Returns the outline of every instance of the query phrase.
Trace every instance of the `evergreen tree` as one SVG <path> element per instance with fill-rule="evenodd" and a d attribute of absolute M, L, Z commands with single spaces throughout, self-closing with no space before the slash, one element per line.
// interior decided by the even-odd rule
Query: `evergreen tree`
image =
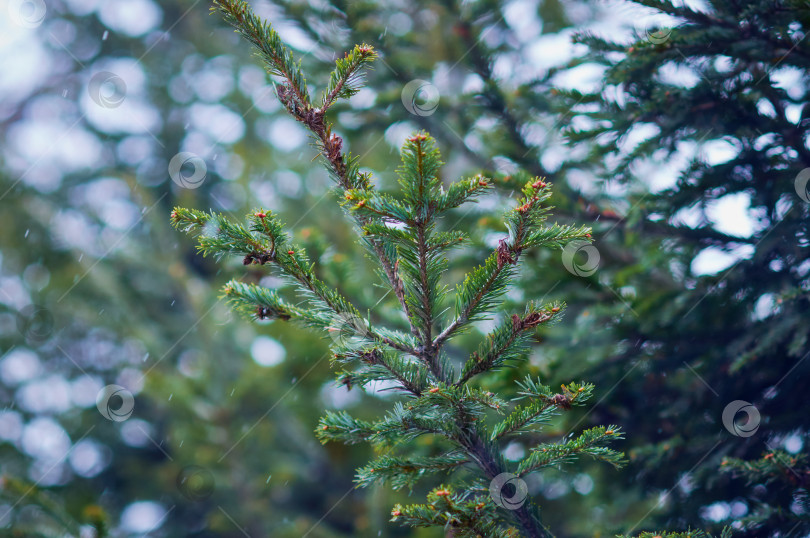
<path fill-rule="evenodd" d="M 671 1 L 643 0 L 636 2 L 671 21 L 648 28 L 629 43 L 585 33 L 575 39 L 590 49 L 586 60 L 606 66 L 604 85 L 593 92 L 566 92 L 576 128 L 568 131 L 572 144 L 593 143 L 592 153 L 580 164 L 631 189 L 631 208 L 621 238 L 628 247 L 650 240 L 667 255 L 646 262 L 656 270 L 640 272 L 631 264 L 614 284 L 637 290 L 629 302 L 637 316 L 625 316 L 616 324 L 624 350 L 607 357 L 592 374 L 604 385 L 619 380 L 633 388 L 634 407 L 645 407 L 645 413 L 635 414 L 630 467 L 637 472 L 616 488 L 627 492 L 641 475 L 647 488 L 667 492 L 668 502 L 656 502 L 635 527 L 684 527 L 712 521 L 733 526 L 751 536 L 805 535 L 809 530 L 807 495 L 807 437 L 803 390 L 810 372 L 810 344 L 806 327 L 810 270 L 808 263 L 810 200 L 806 191 L 810 174 L 808 86 L 810 79 L 809 8 L 806 2 L 786 0 L 733 2 L 712 1 L 700 9 Z M 728 156 L 710 161 L 697 152 L 671 187 L 655 192 L 645 182 L 650 163 L 663 163 L 685 147 L 724 141 Z M 718 229 L 711 215 L 712 207 L 727 196 L 743 196 L 754 224 L 751 234 L 742 229 Z M 761 418 L 761 427 L 742 437 L 721 420 L 724 408 L 738 399 L 752 403 Z M 706 248 L 734 254 L 737 262 L 712 276 L 695 273 L 693 259 Z M 649 129 L 643 139 L 625 152 L 618 146 L 643 128 Z M 633 355 L 643 358 L 632 370 L 619 366 L 621 358 Z M 607 415 L 612 420 L 624 420 L 625 410 Z"/>
<path fill-rule="evenodd" d="M 272 27 L 257 17 L 243 1 L 215 1 L 215 7 L 236 30 L 256 47 L 270 74 L 276 77 L 276 95 L 289 113 L 309 130 L 335 184 L 334 188 L 366 248 L 379 265 L 380 277 L 400 308 L 403 330 L 383 323 L 369 311 L 364 315 L 337 289 L 324 282 L 303 248 L 292 241 L 279 218 L 270 211 L 256 209 L 245 226 L 219 214 L 176 207 L 170 218 L 176 227 L 198 236 L 200 252 L 220 257 L 229 254 L 243 257 L 243 264 L 271 265 L 298 294 L 298 300 L 285 291 L 237 281 L 228 282 L 223 292 L 235 308 L 257 319 L 291 320 L 334 335 L 334 364 L 342 368 L 338 381 L 350 388 L 385 382 L 404 396 L 380 419 L 365 422 L 343 413 L 327 413 L 316 430 L 322 442 L 372 443 L 382 454 L 357 472 L 357 484 L 363 486 L 382 480 L 397 488 L 413 485 L 421 476 L 461 469 L 468 471 L 452 483 L 434 488 L 423 505 L 396 505 L 391 520 L 414 526 L 444 526 L 461 536 L 547 536 L 535 502 L 526 502 L 523 478 L 535 471 L 573 461 L 585 454 L 618 466 L 622 455 L 605 445 L 623 435 L 617 426 L 595 427 L 571 437 L 535 443 L 528 456 L 509 466 L 500 449 L 506 440 L 517 437 L 532 438 L 559 412 L 584 403 L 594 390 L 591 384 L 568 383 L 557 393 L 529 375 L 511 393 L 526 401 L 512 409 L 502 397 L 470 383 L 487 372 L 517 363 L 523 356 L 530 336 L 539 327 L 557 321 L 565 305 L 529 303 L 521 312 L 498 316 L 503 319 L 463 364 L 455 365 L 446 352 L 448 343 L 475 323 L 492 316 L 502 302 L 524 252 L 543 246 L 560 248 L 572 241 L 591 241 L 590 229 L 581 226 L 546 224 L 551 185 L 540 178 L 523 175 L 522 197 L 504 219 L 506 234 L 482 264 L 471 271 L 457 287 L 452 315 L 445 313 L 447 291 L 442 278 L 449 265 L 449 251 L 464 244 L 467 234 L 448 227 L 442 217 L 466 202 L 474 201 L 492 187 L 493 180 L 479 175 L 444 186 L 439 175 L 441 160 L 433 139 L 423 131 L 410 136 L 401 150 L 402 163 L 398 171 L 400 190 L 396 194 L 376 189 L 369 174 L 360 170 L 358 160 L 343 151 L 343 141 L 324 117 L 335 102 L 354 95 L 361 88 L 363 72 L 377 56 L 372 46 L 360 45 L 339 60 L 319 100 L 312 101 L 302 69 Z M 424 435 L 437 439 L 428 451 L 417 449 L 411 441 Z M 518 485 L 515 495 L 506 497 L 501 489 L 508 480 Z"/>

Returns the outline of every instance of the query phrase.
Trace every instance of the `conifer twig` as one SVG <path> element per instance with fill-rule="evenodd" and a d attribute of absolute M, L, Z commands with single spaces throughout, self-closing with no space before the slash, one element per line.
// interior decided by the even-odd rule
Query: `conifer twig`
<path fill-rule="evenodd" d="M 620 454 L 602 446 L 620 435 L 615 427 L 587 430 L 580 437 L 551 446 L 541 445 L 512 469 L 501 455 L 500 439 L 543 427 L 554 412 L 582 402 L 591 394 L 588 386 L 573 384 L 558 396 L 529 378 L 520 385 L 520 395 L 530 401 L 493 426 L 487 425 L 487 413 L 503 414 L 508 404 L 497 395 L 466 384 L 470 379 L 524 358 L 530 333 L 557 318 L 564 305 L 528 305 L 524 313 L 511 316 L 485 338 L 478 350 L 471 354 L 458 377 L 441 346 L 455 334 L 494 311 L 516 272 L 515 267 L 523 251 L 537 246 L 561 247 L 572 240 L 590 239 L 589 228 L 546 224 L 551 186 L 538 177 L 527 177 L 518 205 L 505 216 L 506 237 L 480 267 L 471 270 L 456 291 L 456 317 L 436 336 L 445 289 L 440 280 L 448 266 L 447 252 L 465 241 L 466 233 L 442 230 L 442 216 L 466 202 L 473 201 L 491 187 L 491 181 L 479 175 L 453 182 L 446 189 L 438 173 L 442 162 L 434 139 L 422 131 L 411 135 L 402 147 L 398 194 L 377 191 L 372 185 L 370 174 L 360 173 L 357 159 L 343 152 L 343 141 L 325 120 L 325 112 L 339 100 L 351 97 L 362 85 L 362 71 L 377 55 L 370 46 L 360 45 L 337 62 L 318 108 L 312 106 L 300 68 L 271 26 L 257 18 L 243 1 L 216 0 L 227 21 L 257 47 L 272 75 L 282 78 L 276 93 L 288 112 L 311 131 L 347 213 L 362 233 L 363 244 L 378 260 L 408 322 L 410 334 L 370 324 L 347 298 L 317 277 L 304 249 L 294 245 L 277 216 L 260 209 L 249 215 L 247 227 L 216 214 L 176 207 L 171 216 L 174 226 L 197 236 L 202 254 L 241 256 L 245 265 L 270 265 L 279 271 L 305 299 L 304 304 L 291 304 L 277 291 L 232 280 L 223 290 L 234 307 L 254 317 L 296 321 L 323 331 L 339 331 L 349 337 L 335 344 L 332 363 L 342 367 L 337 380 L 349 389 L 384 380 L 403 396 L 383 417 L 372 422 L 357 420 L 345 413 L 326 413 L 316 430 L 321 442 L 371 442 L 386 452 L 356 472 L 359 486 L 387 480 L 394 488 L 411 487 L 425 474 L 448 473 L 462 466 L 477 468 L 477 481 L 456 494 L 449 485 L 432 490 L 427 505 L 395 506 L 391 520 L 416 525 L 440 525 L 488 536 L 506 536 L 515 531 L 505 525 L 517 524 L 523 537 L 548 537 L 534 502 L 528 502 L 510 511 L 501 511 L 484 484 L 508 472 L 523 474 L 585 454 L 619 465 Z M 431 453 L 399 455 L 394 452 L 423 434 L 437 438 Z"/>

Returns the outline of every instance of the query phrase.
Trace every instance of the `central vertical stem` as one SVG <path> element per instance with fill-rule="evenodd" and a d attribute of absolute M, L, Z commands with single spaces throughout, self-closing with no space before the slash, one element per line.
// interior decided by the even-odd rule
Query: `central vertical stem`
<path fill-rule="evenodd" d="M 462 432 L 458 441 L 479 465 L 485 475 L 491 480 L 503 473 L 508 471 L 492 453 L 490 447 L 481 437 L 478 433 L 471 428 L 471 423 L 467 419 L 464 410 L 459 407 L 456 421 Z M 532 505 L 530 499 L 519 508 L 513 511 L 515 517 L 521 528 L 521 537 L 532 538 L 551 538 L 552 536 L 532 513 Z"/>
<path fill-rule="evenodd" d="M 439 359 L 436 346 L 433 345 L 432 329 L 433 321 L 431 291 L 428 276 L 428 252 L 427 241 L 424 221 L 419 221 L 416 226 L 417 236 L 421 296 L 422 302 L 422 307 L 426 317 L 424 321 L 424 328 L 422 338 L 422 344 L 425 362 L 428 364 L 431 370 L 438 379 L 445 382 L 449 382 L 445 377 Z"/>

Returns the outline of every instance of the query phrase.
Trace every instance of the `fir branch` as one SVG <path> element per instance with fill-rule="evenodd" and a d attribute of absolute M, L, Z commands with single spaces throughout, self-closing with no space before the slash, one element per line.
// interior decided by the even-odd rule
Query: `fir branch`
<path fill-rule="evenodd" d="M 406 249 L 415 248 L 416 243 L 416 239 L 413 235 L 410 230 L 404 227 L 397 227 L 378 221 L 371 221 L 363 227 L 363 231 L 366 236 L 370 236 L 384 240 L 395 247 L 402 247 Z"/>
<path fill-rule="evenodd" d="M 219 258 L 226 254 L 244 255 L 243 263 L 271 263 L 280 269 L 281 273 L 295 283 L 297 289 L 315 310 L 315 314 L 309 314 L 305 321 L 310 325 L 332 330 L 351 330 L 351 335 L 383 343 L 399 351 L 417 356 L 417 352 L 407 338 L 393 331 L 386 335 L 381 335 L 372 329 L 348 299 L 316 277 L 304 250 L 290 242 L 280 220 L 270 212 L 259 210 L 250 215 L 252 224 L 250 230 L 232 222 L 222 215 L 181 208 L 175 208 L 170 215 L 174 226 L 198 237 L 198 249 L 205 255 L 212 254 Z M 265 305 L 256 301 L 252 306 L 257 312 Z M 244 308 L 247 300 L 243 297 L 239 302 Z M 272 315 L 273 307 L 268 312 Z M 329 320 L 324 323 L 318 320 Z"/>
<path fill-rule="evenodd" d="M 487 495 L 467 496 L 462 493 L 456 493 L 451 487 L 443 485 L 432 490 L 427 497 L 428 504 L 404 505 L 398 504 L 393 508 L 391 521 L 417 527 L 442 526 L 453 530 L 454 537 L 476 538 L 482 536 L 497 538 L 515 538 L 519 535 L 515 529 L 502 529 L 499 525 L 495 506 Z"/>
<path fill-rule="evenodd" d="M 277 319 L 286 321 L 294 318 L 305 318 L 308 311 L 299 309 L 283 301 L 274 290 L 252 284 L 232 280 L 223 287 L 223 294 L 227 298 L 233 309 L 250 315 L 255 319 Z M 323 321 L 328 324 L 328 317 Z"/>
<path fill-rule="evenodd" d="M 457 247 L 468 238 L 467 234 L 461 231 L 450 231 L 448 232 L 438 232 L 433 234 L 427 241 L 427 247 L 430 253 L 439 252 L 444 252 L 451 248 Z"/>
<path fill-rule="evenodd" d="M 441 234 L 434 237 L 438 201 L 442 195 L 438 170 L 441 164 L 439 152 L 432 137 L 424 133 L 417 133 L 407 139 L 401 151 L 402 163 L 398 171 L 400 184 L 402 188 L 402 201 L 391 196 L 369 191 L 348 191 L 344 197 L 352 204 L 352 211 L 365 220 L 364 231 L 369 236 L 382 238 L 396 244 L 397 254 L 397 268 L 404 275 L 400 281 L 398 273 L 393 285 L 403 301 L 413 333 L 424 342 L 420 356 L 439 379 L 447 379 L 439 354 L 432 344 L 435 314 L 442 291 L 439 280 L 446 267 L 446 261 L 440 254 L 453 242 L 457 243 L 461 236 L 457 234 Z M 384 225 L 386 221 L 401 225 L 397 227 Z"/>
<path fill-rule="evenodd" d="M 358 472 L 358 483 L 363 486 L 379 479 L 390 481 L 395 488 L 413 485 L 421 476 L 471 463 L 480 469 L 479 481 L 456 494 L 443 486 L 428 496 L 428 504 L 396 508 L 392 517 L 414 524 L 444 524 L 461 536 L 508 536 L 518 532 L 502 527 L 504 515 L 497 512 L 482 483 L 510 470 L 497 443 L 503 436 L 530 430 L 547 421 L 551 413 L 584 402 L 593 387 L 570 384 L 558 395 L 528 377 L 519 387 L 528 402 L 516 408 L 490 431 L 485 422 L 494 413 L 502 414 L 507 404 L 497 395 L 466 385 L 470 378 L 522 356 L 531 330 L 557 317 L 561 304 L 539 308 L 530 303 L 523 315 L 514 315 L 499 326 L 466 364 L 457 380 L 442 344 L 471 322 L 491 314 L 516 273 L 516 265 L 524 249 L 539 246 L 561 247 L 570 240 L 591 237 L 586 227 L 544 225 L 549 209 L 550 185 L 535 177 L 524 186 L 518 206 L 505 216 L 506 236 L 481 267 L 471 271 L 457 290 L 455 319 L 434 337 L 444 289 L 439 282 L 448 265 L 444 252 L 465 241 L 464 233 L 439 230 L 440 215 L 482 195 L 492 183 L 481 175 L 451 183 L 446 192 L 438 175 L 442 162 L 434 140 L 425 132 L 415 133 L 403 145 L 399 170 L 400 196 L 375 191 L 369 174 L 360 172 L 358 160 L 343 151 L 343 140 L 333 132 L 324 115 L 337 100 L 351 97 L 362 86 L 362 71 L 377 57 L 372 48 L 361 44 L 337 62 L 318 109 L 312 107 L 300 69 L 273 29 L 250 12 L 244 2 L 226 1 L 214 3 L 228 21 L 257 46 L 273 74 L 284 79 L 275 89 L 286 109 L 312 132 L 347 213 L 363 232 L 362 242 L 379 264 L 409 323 L 410 335 L 370 323 L 345 296 L 318 278 L 305 251 L 292 243 L 279 218 L 261 209 L 248 216 L 248 226 L 233 223 L 223 216 L 178 208 L 172 214 L 173 225 L 198 237 L 199 249 L 206 255 L 240 254 L 245 265 L 270 265 L 279 270 L 305 299 L 304 306 L 287 303 L 276 291 L 232 280 L 224 290 L 234 307 L 255 317 L 297 321 L 316 328 L 341 332 L 332 363 L 344 367 L 337 378 L 349 389 L 380 381 L 394 382 L 392 388 L 407 396 L 380 419 L 365 422 L 344 413 L 327 413 L 320 421 L 316 433 L 321 442 L 371 443 L 387 453 Z M 613 427 L 585 431 L 578 439 L 539 447 L 517 467 L 519 473 L 566 461 L 584 453 L 618 465 L 621 455 L 601 445 L 622 434 Z M 534 503 L 527 503 L 509 514 L 528 537 L 547 536 Z M 437 453 L 427 456 L 398 456 L 391 451 L 423 435 L 435 436 Z"/>
<path fill-rule="evenodd" d="M 441 197 L 437 206 L 437 211 L 442 212 L 455 208 L 469 201 L 473 201 L 493 187 L 492 180 L 481 175 L 476 176 L 458 181 L 451 184 L 445 193 Z"/>
<path fill-rule="evenodd" d="M 399 261 L 396 257 L 389 254 L 386 243 L 372 238 L 369 242 L 386 276 L 388 281 L 392 287 L 405 315 L 411 333 L 415 338 L 419 339 L 419 332 L 414 322 L 414 315 L 408 302 L 404 283 L 399 273 Z"/>
<path fill-rule="evenodd" d="M 713 535 L 704 531 L 691 528 L 683 532 L 673 532 L 663 531 L 643 532 L 635 536 L 627 535 L 621 535 L 616 538 L 732 538 L 733 534 L 731 527 L 724 527 L 719 535 Z"/>
<path fill-rule="evenodd" d="M 336 66 L 330 77 L 329 83 L 322 98 L 322 110 L 326 110 L 339 98 L 348 99 L 357 93 L 362 86 L 363 78 L 363 69 L 371 66 L 377 55 L 373 48 L 366 44 L 356 45 L 351 52 L 346 53 L 345 57 L 336 60 Z"/>
<path fill-rule="evenodd" d="M 501 366 L 507 361 L 519 359 L 527 347 L 529 334 L 537 327 L 550 321 L 559 315 L 564 305 L 557 303 L 540 309 L 530 302 L 523 316 L 515 314 L 506 320 L 486 337 L 485 343 L 475 352 L 471 356 L 462 369 L 461 376 L 456 385 L 462 385 L 474 376 Z"/>
<path fill-rule="evenodd" d="M 400 252 L 406 274 L 406 290 L 410 287 L 410 298 L 408 302 L 412 312 L 419 321 L 418 326 L 425 346 L 424 357 L 439 378 L 443 380 L 444 376 L 431 345 L 434 318 L 440 292 L 439 279 L 446 266 L 446 262 L 427 246 L 434 227 L 435 210 L 433 201 L 440 195 L 441 183 L 438 177 L 438 170 L 442 163 L 434 139 L 425 133 L 417 133 L 406 140 L 401 152 L 402 163 L 398 171 L 403 197 L 403 205 L 409 209 L 410 218 L 407 224 L 415 238 L 416 250 Z"/>
<path fill-rule="evenodd" d="M 467 386 L 464 386 L 460 395 L 460 400 L 467 400 L 496 411 L 499 415 L 503 413 L 502 409 L 506 408 L 506 402 L 492 392 L 485 391 Z M 479 414 L 479 410 L 474 408 L 472 410 L 474 414 Z M 480 414 L 482 414 L 483 409 L 480 409 Z"/>
<path fill-rule="evenodd" d="M 526 380 L 534 386 L 534 391 L 522 394 L 532 396 L 532 401 L 522 405 L 518 405 L 509 416 L 495 426 L 492 431 L 491 440 L 499 439 L 507 435 L 531 431 L 538 425 L 546 425 L 561 410 L 566 410 L 575 405 L 583 405 L 586 400 L 590 398 L 593 390 L 593 385 L 572 383 L 567 386 L 563 385 L 563 392 L 555 394 L 548 387 L 534 384 L 529 376 Z"/>
<path fill-rule="evenodd" d="M 569 243 L 574 240 L 590 240 L 591 229 L 586 226 L 558 225 L 556 223 L 550 226 L 545 226 L 540 229 L 528 234 L 523 243 L 523 248 L 530 248 L 543 246 L 562 249 Z"/>
<path fill-rule="evenodd" d="M 224 15 L 226 20 L 262 52 L 272 69 L 271 73 L 281 75 L 287 81 L 276 87 L 278 97 L 293 117 L 302 122 L 314 135 L 321 154 L 325 158 L 328 170 L 340 189 L 370 191 L 370 176 L 360 172 L 356 158 L 343 153 L 343 139 L 331 131 L 331 127 L 323 121 L 325 112 L 337 99 L 350 97 L 360 89 L 362 81 L 362 69 L 369 67 L 378 54 L 368 45 L 358 45 L 343 59 L 338 60 L 323 99 L 322 109 L 312 109 L 305 82 L 298 65 L 294 64 L 291 53 L 281 43 L 277 33 L 270 26 L 259 19 L 243 1 L 226 0 L 214 3 Z M 391 258 L 380 241 L 370 238 L 367 243 L 383 269 L 389 283 L 395 288 L 399 287 L 400 281 L 394 266 L 396 260 Z M 396 294 L 410 322 L 413 317 L 403 294 Z M 356 220 L 361 228 L 370 222 L 368 218 L 359 215 Z M 412 324 L 409 329 L 415 337 L 419 334 Z M 268 39 L 266 44 L 261 39 Z"/>
<path fill-rule="evenodd" d="M 439 347 L 448 339 L 454 335 L 464 326 L 471 322 L 483 319 L 485 313 L 495 306 L 497 299 L 505 293 L 507 285 L 514 276 L 514 268 L 502 261 L 506 258 L 503 254 L 507 249 L 502 242 L 496 251 L 488 257 L 483 265 L 470 272 L 456 290 L 456 319 L 434 339 L 434 346 Z M 516 258 L 510 258 L 512 264 L 516 263 Z"/>
<path fill-rule="evenodd" d="M 238 224 L 232 222 L 223 215 L 212 212 L 208 213 L 196 210 L 177 207 L 171 213 L 170 218 L 174 227 L 198 238 L 198 251 L 206 256 L 213 255 L 219 260 L 226 254 L 232 254 L 244 256 L 243 262 L 264 264 L 276 260 L 276 248 L 285 245 L 288 240 L 286 234 L 281 233 L 276 236 L 266 238 Z"/>
<path fill-rule="evenodd" d="M 721 463 L 721 471 L 731 473 L 743 477 L 750 484 L 758 483 L 767 484 L 777 481 L 790 483 L 793 487 L 807 488 L 810 484 L 810 468 L 805 454 L 790 454 L 781 450 L 770 450 L 757 460 L 745 460 L 737 458 L 725 458 Z"/>
<path fill-rule="evenodd" d="M 291 52 L 282 42 L 278 34 L 271 25 L 255 15 L 247 3 L 240 0 L 215 0 L 211 11 L 219 11 L 227 23 L 234 27 L 236 31 L 255 46 L 264 62 L 270 74 L 284 78 L 287 83 L 284 87 L 292 90 L 297 105 L 306 109 L 310 107 L 310 100 L 305 79 L 300 68 L 300 62 L 296 63 Z"/>
<path fill-rule="evenodd" d="M 357 349 L 335 354 L 333 361 L 344 364 L 358 362 L 367 366 L 363 370 L 356 372 L 344 372 L 338 376 L 341 383 L 351 389 L 353 385 L 364 386 L 373 381 L 389 380 L 396 381 L 404 392 L 419 397 L 428 383 L 434 381 L 420 363 L 400 356 L 387 350 L 376 347 L 368 349 Z"/>
<path fill-rule="evenodd" d="M 516 393 L 519 395 L 517 399 L 537 398 L 544 399 L 551 398 L 554 394 L 550 387 L 546 386 L 539 379 L 535 380 L 529 375 L 528 375 L 522 380 L 516 383 L 521 390 Z"/>
<path fill-rule="evenodd" d="M 460 452 L 456 451 L 438 456 L 411 458 L 406 459 L 386 455 L 378 458 L 358 470 L 356 480 L 359 487 L 365 487 L 379 481 L 390 483 L 393 489 L 397 490 L 405 487 L 412 488 L 417 481 L 428 472 L 432 473 L 451 470 L 461 465 L 469 463 L 468 457 Z"/>
<path fill-rule="evenodd" d="M 577 228 L 555 225 L 549 228 L 542 227 L 550 207 L 543 204 L 551 196 L 550 185 L 538 177 L 526 183 L 518 206 L 506 215 L 505 222 L 508 232 L 508 237 L 500 241 L 499 245 L 481 266 L 472 271 L 458 287 L 456 297 L 456 317 L 436 338 L 433 343 L 435 347 L 440 347 L 445 341 L 471 322 L 481 319 L 484 313 L 492 309 L 506 290 L 508 284 L 515 275 L 515 267 L 524 249 L 541 245 L 559 246 L 573 239 L 591 239 L 590 229 L 586 227 Z"/>
<path fill-rule="evenodd" d="M 354 189 L 346 191 L 344 197 L 352 212 L 370 224 L 378 223 L 380 219 L 386 221 L 404 224 L 412 224 L 410 209 L 403 203 L 387 194 L 366 190 Z"/>
<path fill-rule="evenodd" d="M 532 431 L 533 427 L 540 425 L 547 425 L 553 417 L 557 415 L 556 410 L 557 406 L 549 401 L 537 401 L 521 406 L 517 406 L 513 412 L 503 421 L 498 423 L 494 428 L 491 435 L 491 440 L 496 440 L 510 434 L 520 433 Z"/>
<path fill-rule="evenodd" d="M 411 400 L 407 405 L 399 402 L 380 420 L 372 423 L 356 420 L 344 412 L 338 414 L 330 412 L 320 420 L 316 433 L 321 442 L 339 441 L 348 444 L 366 442 L 391 447 L 407 442 L 424 435 L 436 434 L 452 439 L 458 434 L 452 411 L 445 406 L 439 407 L 432 407 L 426 404 L 426 399 Z"/>
<path fill-rule="evenodd" d="M 439 152 L 435 144 L 435 140 L 425 132 L 418 132 L 407 139 L 401 150 L 401 165 L 397 171 L 405 205 L 411 210 L 413 220 L 417 222 L 426 222 L 431 221 L 436 209 L 434 201 L 441 196 L 441 182 L 438 176 L 438 171 L 442 163 Z"/>
<path fill-rule="evenodd" d="M 348 445 L 364 442 L 371 442 L 378 433 L 373 424 L 369 422 L 356 419 L 352 417 L 345 411 L 338 413 L 327 411 L 325 416 L 320 419 L 318 428 L 316 430 L 317 436 L 322 443 L 333 441 L 338 441 Z"/>
<path fill-rule="evenodd" d="M 539 468 L 553 466 L 571 462 L 577 459 L 580 455 L 585 454 L 589 455 L 596 459 L 609 463 L 615 467 L 624 465 L 623 454 L 600 445 L 607 442 L 623 438 L 623 434 L 616 425 L 607 427 L 599 426 L 585 431 L 574 439 L 553 444 L 544 444 L 531 449 L 531 454 L 520 462 L 517 471 L 517 476 L 523 476 Z"/>
<path fill-rule="evenodd" d="M 425 351 L 435 358 L 435 354 L 428 349 L 434 321 L 434 313 L 438 307 L 438 301 L 443 293 L 443 288 L 440 284 L 440 278 L 447 266 L 447 260 L 439 255 L 438 251 L 429 248 L 428 243 L 431 232 L 419 224 L 408 231 L 416 236 L 413 248 L 398 248 L 398 267 L 403 279 L 404 292 L 413 324 L 419 332 Z M 431 364 L 435 371 L 437 364 Z"/>
<path fill-rule="evenodd" d="M 467 386 L 460 387 L 443 383 L 438 383 L 430 388 L 421 400 L 424 405 L 433 408 L 445 408 L 448 412 L 456 414 L 460 413 L 469 418 L 483 418 L 486 408 L 502 413 L 501 409 L 506 407 L 506 402 L 491 392 L 485 391 Z"/>

